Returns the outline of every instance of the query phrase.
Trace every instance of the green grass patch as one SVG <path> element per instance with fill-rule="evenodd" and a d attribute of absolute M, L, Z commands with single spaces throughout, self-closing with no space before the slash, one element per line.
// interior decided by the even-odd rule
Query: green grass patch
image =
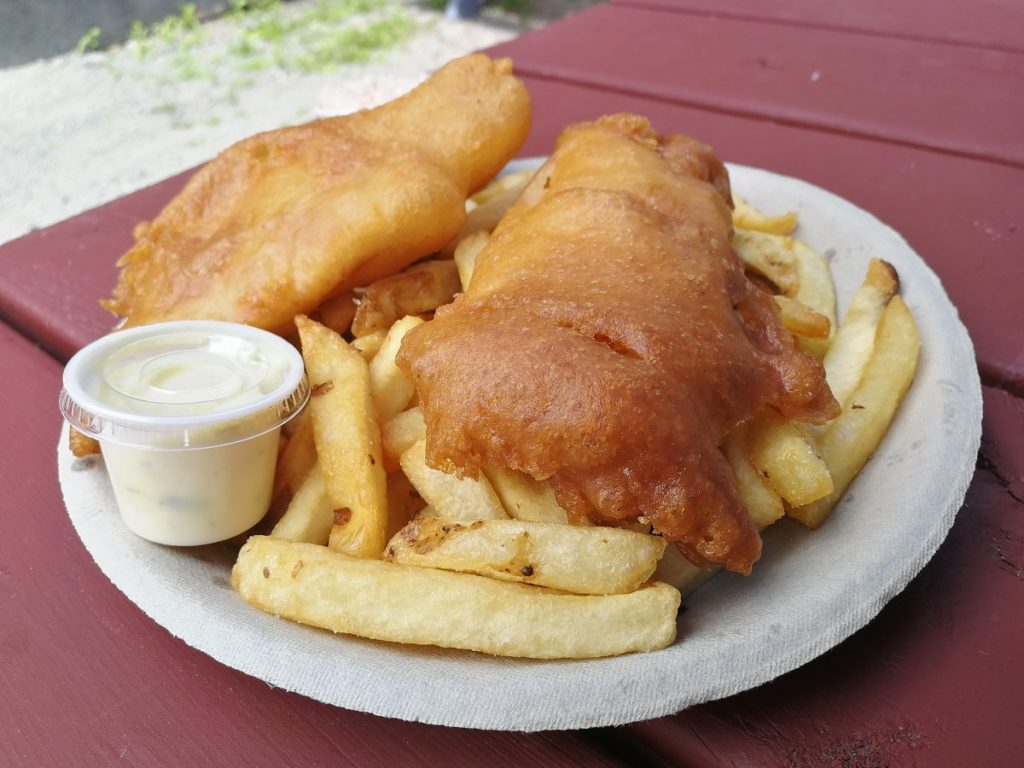
<path fill-rule="evenodd" d="M 279 0 L 229 0 L 229 8 L 223 18 L 231 25 L 225 47 L 227 53 L 208 54 L 203 51 L 204 31 L 194 3 L 183 4 L 178 12 L 150 25 L 136 19 L 132 24 L 128 39 L 137 57 L 143 60 L 156 53 L 170 55 L 171 69 L 177 77 L 187 80 L 215 77 L 213 71 L 226 65 L 238 72 L 255 72 L 274 68 L 303 72 L 324 72 L 346 63 L 367 61 L 376 52 L 385 50 L 407 39 L 416 25 L 396 0 L 318 0 L 305 6 L 286 6 Z M 102 32 L 96 26 L 83 35 L 76 48 L 78 54 L 101 48 Z M 530 0 L 501 0 L 505 2 L 524 2 Z M 360 16 L 368 16 L 361 24 Z"/>
<path fill-rule="evenodd" d="M 99 49 L 102 33 L 99 27 L 93 26 L 80 38 L 75 48 L 75 52 L 81 55 L 87 52 Z"/>

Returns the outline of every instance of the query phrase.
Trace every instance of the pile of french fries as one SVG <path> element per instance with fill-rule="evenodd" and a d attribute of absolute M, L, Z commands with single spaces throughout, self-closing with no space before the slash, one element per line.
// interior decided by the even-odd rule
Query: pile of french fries
<path fill-rule="evenodd" d="M 313 394 L 307 410 L 291 424 L 280 455 L 275 484 L 275 506 L 280 516 L 269 536 L 252 536 L 240 552 L 232 574 L 235 587 L 246 600 L 270 613 L 329 630 L 381 640 L 473 650 L 496 655 L 537 658 L 588 658 L 663 648 L 674 641 L 680 597 L 709 577 L 649 530 L 602 527 L 568 519 L 548 484 L 503 467 L 489 467 L 478 477 L 458 478 L 425 463 L 425 427 L 412 385 L 394 361 L 404 335 L 471 282 L 475 257 L 532 174 L 503 176 L 475 197 L 463 232 L 439 257 L 327 302 L 317 312 L 295 321 Z M 916 326 L 898 292 L 898 279 L 891 265 L 875 259 L 839 326 L 832 277 L 826 259 L 792 236 L 797 215 L 766 216 L 736 197 L 734 246 L 751 275 L 775 295 L 783 322 L 804 349 L 823 358 L 827 379 L 843 409 L 839 417 L 821 428 L 790 422 L 767 410 L 730 434 L 722 446 L 753 522 L 762 530 L 786 515 L 813 529 L 821 524 L 880 442 L 913 378 L 920 342 Z"/>

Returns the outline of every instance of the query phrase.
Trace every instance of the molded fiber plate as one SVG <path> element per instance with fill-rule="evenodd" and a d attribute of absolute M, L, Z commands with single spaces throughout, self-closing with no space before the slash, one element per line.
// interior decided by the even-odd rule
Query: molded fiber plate
<path fill-rule="evenodd" d="M 815 658 L 867 623 L 928 561 L 949 531 L 973 473 L 981 426 L 981 392 L 970 339 L 935 275 L 894 231 L 850 203 L 801 181 L 746 167 L 730 167 L 735 188 L 754 205 L 769 212 L 798 211 L 801 223 L 796 235 L 831 258 L 841 313 L 863 278 L 870 257 L 884 257 L 898 269 L 905 298 L 920 327 L 923 343 L 917 377 L 887 437 L 826 524 L 813 533 L 785 520 L 766 532 L 764 554 L 751 577 L 721 574 L 688 599 L 675 644 L 661 651 L 599 660 L 542 662 L 494 658 L 476 654 L 388 644 L 335 635 L 263 614 L 242 601 L 230 588 L 231 553 L 225 546 L 177 550 L 136 539 L 120 522 L 101 460 L 74 460 L 62 439 L 58 454 L 60 479 L 69 514 L 85 546 L 110 580 L 155 621 L 185 642 L 229 666 L 283 688 L 335 705 L 395 718 L 464 727 L 528 731 L 614 725 L 656 717 L 758 686 Z"/>

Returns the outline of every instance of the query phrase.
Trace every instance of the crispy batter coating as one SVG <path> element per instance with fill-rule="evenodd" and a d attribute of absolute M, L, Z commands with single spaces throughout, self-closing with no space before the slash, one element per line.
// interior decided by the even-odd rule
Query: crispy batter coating
<path fill-rule="evenodd" d="M 495 175 L 524 143 L 530 124 L 530 102 L 523 85 L 511 75 L 511 62 L 474 54 L 450 63 L 409 94 L 373 110 L 259 134 L 232 146 L 203 168 L 148 227 L 139 228 L 137 244 L 118 262 L 123 268 L 112 298 L 101 304 L 133 325 L 176 319 L 214 319 L 241 322 L 280 332 L 291 329 L 293 316 L 314 310 L 325 298 L 392 273 L 447 244 L 465 220 L 465 199 Z"/>
<path fill-rule="evenodd" d="M 573 514 L 613 523 L 644 518 L 698 564 L 719 563 L 734 571 L 748 572 L 760 553 L 760 538 L 746 513 L 729 466 L 717 446 L 727 433 L 767 405 L 796 420 L 822 421 L 837 409 L 818 359 L 796 350 L 770 297 L 750 283 L 731 247 L 728 173 L 708 147 L 683 136 L 659 137 L 642 117 L 618 115 L 566 129 L 551 157 L 480 253 L 468 292 L 406 336 L 397 361 L 414 378 L 427 426 L 427 459 L 433 466 L 470 474 L 491 463 L 553 480 L 559 502 Z"/>

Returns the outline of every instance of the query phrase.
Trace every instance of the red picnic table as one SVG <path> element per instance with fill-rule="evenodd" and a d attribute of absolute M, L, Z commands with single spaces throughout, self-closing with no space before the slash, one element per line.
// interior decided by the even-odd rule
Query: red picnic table
<path fill-rule="evenodd" d="M 984 432 L 975 475 L 953 529 L 933 560 L 871 623 L 821 657 L 756 689 L 664 717 L 622 727 L 532 734 L 465 730 L 392 720 L 320 704 L 225 667 L 170 635 L 110 584 L 81 545 L 64 509 L 53 460 L 61 423 L 55 406 L 62 365 L 79 347 L 110 330 L 111 318 L 96 306 L 116 281 L 115 259 L 130 246 L 132 225 L 155 214 L 184 183 L 187 173 L 0 247 L 0 374 L 5 382 L 0 473 L 6 491 L 0 552 L 0 765 L 406 765 L 564 765 L 1007 766 L 1021 763 L 1020 694 L 1024 681 L 1024 317 L 1019 298 L 1024 279 L 1019 193 L 1024 187 L 1024 5 L 993 0 L 895 4 L 874 0 L 839 5 L 793 0 L 765 4 L 744 0 L 626 0 L 592 8 L 490 51 L 513 59 L 534 100 L 534 129 L 523 156 L 545 155 L 564 125 L 619 110 L 645 114 L 663 132 L 683 132 L 710 142 L 724 159 L 806 179 L 872 212 L 901 233 L 942 280 L 972 337 L 984 388 Z"/>

